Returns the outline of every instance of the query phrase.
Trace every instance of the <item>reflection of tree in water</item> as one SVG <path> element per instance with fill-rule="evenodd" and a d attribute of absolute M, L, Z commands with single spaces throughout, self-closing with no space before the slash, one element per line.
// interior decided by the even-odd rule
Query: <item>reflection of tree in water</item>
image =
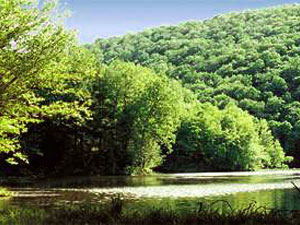
<path fill-rule="evenodd" d="M 145 210 L 146 211 L 150 208 L 156 207 L 154 208 L 174 209 L 181 212 L 180 213 L 197 211 L 199 208 L 201 202 L 204 210 L 210 209 L 221 213 L 230 212 L 232 207 L 233 210 L 246 209 L 253 203 L 253 210 L 261 206 L 261 210 L 267 209 L 286 210 L 295 210 L 300 209 L 300 200 L 298 192 L 292 189 L 286 189 L 284 190 L 278 190 L 250 192 L 238 193 L 230 195 L 224 196 L 220 196 L 200 198 L 182 198 L 176 199 L 172 198 L 150 199 L 145 199 L 142 201 L 132 202 L 127 205 L 127 210 L 133 209 L 137 207 L 141 210 Z M 230 205 L 229 207 L 228 202 Z"/>
<path fill-rule="evenodd" d="M 288 210 L 299 210 L 300 208 L 300 194 L 294 189 L 288 189 L 290 190 L 285 190 L 283 193 L 283 200 L 284 204 Z"/>
<path fill-rule="evenodd" d="M 84 188 L 107 187 L 111 187 L 134 186 L 156 186 L 163 185 L 163 181 L 162 181 L 161 177 L 155 176 L 143 176 L 145 177 L 140 176 L 136 177 L 130 176 L 111 176 L 113 177 L 105 176 L 86 176 L 84 177 L 69 177 L 49 179 L 34 183 L 34 184 L 29 183 L 29 185 L 33 186 L 40 188 Z"/>
<path fill-rule="evenodd" d="M 293 210 L 300 209 L 300 201 L 299 194 L 293 189 L 285 189 L 283 190 L 278 190 L 251 192 L 237 193 L 232 195 L 224 196 L 214 197 L 210 199 L 211 201 L 215 200 L 220 199 L 226 200 L 231 205 L 233 209 L 244 209 L 248 207 L 251 203 L 255 203 L 255 207 L 266 207 L 267 209 L 286 210 Z M 228 206 L 221 202 L 219 204 L 215 204 L 214 208 L 220 208 L 223 212 L 228 210 Z"/>
<path fill-rule="evenodd" d="M 91 196 L 95 195 L 97 199 L 101 198 L 110 200 L 112 195 L 119 193 L 124 196 L 125 202 L 125 208 L 132 209 L 149 210 L 149 208 L 169 208 L 181 212 L 193 212 L 198 210 L 201 202 L 203 205 L 203 209 L 207 209 L 212 203 L 218 200 L 224 200 L 228 202 L 234 210 L 243 209 L 247 208 L 251 203 L 256 202 L 255 208 L 260 207 L 265 207 L 269 209 L 286 210 L 293 210 L 300 209 L 300 195 L 290 182 L 296 178 L 281 176 L 268 176 L 212 178 L 202 179 L 195 177 L 177 177 L 179 176 L 169 175 L 137 177 L 128 176 L 102 177 L 73 177 L 61 179 L 48 179 L 43 182 L 39 182 L 35 183 L 38 191 L 42 192 L 49 189 L 56 188 L 65 188 L 72 192 L 65 192 L 61 190 L 56 190 L 59 195 L 59 200 L 88 200 L 87 194 L 80 191 L 73 193 L 70 188 L 82 188 L 83 192 L 88 190 L 92 191 Z M 212 210 L 218 210 L 224 212 L 231 210 L 225 202 L 221 201 L 212 205 Z M 56 202 L 57 198 L 47 198 L 47 201 Z M 259 188 L 270 190 L 257 191 L 251 192 L 251 190 L 259 190 Z M 241 192 L 233 194 L 234 191 L 244 191 L 249 190 L 249 192 Z M 276 188 L 290 188 L 292 189 L 273 189 Z M 5 203 L 0 202 L 0 206 Z M 208 197 L 199 197 L 205 195 Z M 24 191 L 27 191 L 25 187 Z M 18 202 L 14 201 L 14 204 Z"/>

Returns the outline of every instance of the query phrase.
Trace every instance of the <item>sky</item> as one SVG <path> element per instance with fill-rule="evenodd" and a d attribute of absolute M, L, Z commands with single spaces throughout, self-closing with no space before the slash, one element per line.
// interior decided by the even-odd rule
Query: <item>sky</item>
<path fill-rule="evenodd" d="M 78 30 L 80 42 L 85 43 L 93 42 L 96 38 L 105 38 L 137 32 L 149 28 L 165 25 L 175 25 L 182 22 L 193 20 L 202 20 L 210 18 L 216 15 L 229 12 L 233 12 L 269 7 L 286 4 L 300 3 L 300 0 L 59 0 L 65 7 L 71 11 L 71 17 L 66 22 L 68 28 L 74 29 Z"/>

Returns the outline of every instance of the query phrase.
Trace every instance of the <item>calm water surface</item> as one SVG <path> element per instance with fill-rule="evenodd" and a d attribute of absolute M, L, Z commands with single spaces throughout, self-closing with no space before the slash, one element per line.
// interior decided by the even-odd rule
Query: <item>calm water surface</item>
<path fill-rule="evenodd" d="M 33 205 L 47 206 L 47 207 L 56 205 L 60 203 L 74 203 L 83 202 L 94 203 L 110 201 L 112 195 L 119 194 L 123 196 L 128 211 L 135 208 L 160 207 L 167 207 L 190 211 L 198 209 L 201 202 L 221 210 L 228 208 L 227 204 L 220 202 L 213 204 L 217 200 L 227 200 L 234 209 L 239 209 L 246 208 L 250 203 L 255 203 L 257 207 L 263 206 L 269 209 L 290 210 L 300 210 L 300 194 L 293 188 L 292 181 L 300 186 L 300 170 L 294 170 L 292 171 L 282 171 L 255 173 L 210 173 L 176 174 L 160 175 L 141 177 L 82 177 L 58 179 L 51 179 L 28 184 L 24 183 L 23 187 L 9 187 L 14 193 L 14 198 L 7 200 L 0 200 L 0 207 L 13 206 L 23 207 Z"/>

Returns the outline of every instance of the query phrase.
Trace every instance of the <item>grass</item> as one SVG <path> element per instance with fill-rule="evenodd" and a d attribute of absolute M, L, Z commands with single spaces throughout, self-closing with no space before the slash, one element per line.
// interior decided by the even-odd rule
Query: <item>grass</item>
<path fill-rule="evenodd" d="M 115 196 L 112 200 L 110 204 L 92 204 L 88 203 L 55 207 L 49 209 L 36 207 L 26 208 L 8 208 L 0 211 L 0 224 L 7 225 L 32 225 L 32 223 L 42 225 L 50 225 L 54 224 L 67 225 L 80 225 L 84 224 L 95 225 L 148 225 L 156 225 L 160 224 L 167 225 L 205 225 L 209 224 L 216 225 L 285 225 L 293 225 L 300 224 L 300 214 L 297 212 L 283 212 L 271 210 L 261 207 L 256 207 L 254 202 L 246 208 L 242 210 L 233 210 L 228 202 L 222 201 L 224 203 L 228 205 L 228 211 L 221 213 L 213 209 L 213 206 L 221 201 L 212 202 L 210 205 L 204 207 L 204 204 L 200 203 L 198 208 L 191 212 L 181 213 L 176 209 L 164 208 L 157 208 L 153 207 L 142 211 L 138 209 L 129 211 L 124 210 L 126 206 L 120 196 Z"/>

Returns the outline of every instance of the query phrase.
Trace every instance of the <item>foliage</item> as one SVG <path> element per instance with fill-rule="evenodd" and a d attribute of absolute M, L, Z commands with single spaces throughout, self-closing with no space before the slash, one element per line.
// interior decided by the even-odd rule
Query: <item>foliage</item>
<path fill-rule="evenodd" d="M 115 174 L 115 167 L 122 165 L 127 168 L 130 173 L 143 173 L 156 166 L 161 163 L 161 147 L 162 145 L 169 149 L 172 143 L 175 139 L 175 132 L 185 111 L 185 96 L 188 92 L 182 88 L 178 82 L 170 80 L 163 76 L 159 76 L 148 69 L 128 63 L 115 62 L 105 68 L 102 68 L 100 75 L 93 85 L 93 115 L 94 119 L 91 123 L 91 126 L 98 130 L 100 151 L 106 151 L 110 158 L 107 163 L 111 162 L 111 173 Z"/>
<path fill-rule="evenodd" d="M 56 18 L 58 15 L 55 14 L 56 4 L 52 2 L 47 2 L 40 8 L 37 1 L 25 0 L 2 0 L 0 3 L 0 28 L 1 32 L 0 37 L 0 120 L 1 127 L 0 134 L 0 152 L 5 153 L 23 160 L 27 159 L 15 150 L 20 149 L 19 140 L 19 135 L 27 131 L 27 124 L 40 122 L 42 118 L 40 115 L 53 114 L 58 110 L 66 109 L 65 105 L 59 103 L 54 105 L 39 107 L 39 104 L 44 100 L 33 91 L 43 82 L 45 76 L 48 72 L 48 68 L 63 54 L 73 38 L 73 34 L 66 31 Z M 17 163 L 14 158 L 8 158 L 9 163 Z"/>
<path fill-rule="evenodd" d="M 42 6 L 36 0 L 15 0 L 11 1 L 3 0 L 0 3 L 0 86 L 0 148 L 1 158 L 12 164 L 17 164 L 20 160 L 28 162 L 26 155 L 17 150 L 21 149 L 20 136 L 38 123 L 48 120 L 59 123 L 67 120 L 70 127 L 72 123 L 81 124 L 89 115 L 88 106 L 90 102 L 89 98 L 90 94 L 84 86 L 95 73 L 96 61 L 91 53 L 78 46 L 72 32 L 66 30 L 60 18 L 62 14 L 58 9 L 58 3 L 54 1 L 45 1 Z M 28 153 L 31 149 L 28 143 L 22 143 L 22 152 Z M 38 142 L 36 133 L 34 141 Z"/>
<path fill-rule="evenodd" d="M 0 187 L 0 198 L 7 197 L 11 197 L 12 196 L 12 192 L 8 190 L 5 188 Z"/>
<path fill-rule="evenodd" d="M 194 158 L 194 160 L 204 164 L 212 170 L 251 170 L 276 167 L 280 168 L 284 166 L 283 163 L 289 160 L 284 154 L 283 150 L 278 142 L 273 137 L 265 120 L 258 120 L 233 104 L 229 104 L 222 110 L 207 103 L 199 107 L 197 114 L 184 122 L 178 133 L 176 149 L 178 155 L 183 154 L 187 154 Z"/>
<path fill-rule="evenodd" d="M 234 101 L 238 106 L 259 118 L 266 119 L 271 126 L 273 133 L 280 141 L 286 152 L 299 158 L 299 106 L 300 102 L 299 87 L 299 50 L 298 19 L 300 15 L 300 5 L 294 4 L 269 9 L 222 15 L 200 22 L 194 21 L 181 24 L 177 26 L 165 26 L 147 30 L 137 34 L 130 34 L 119 37 L 107 39 L 99 39 L 93 44 L 87 47 L 98 52 L 99 59 L 106 63 L 111 62 L 115 58 L 136 63 L 153 69 L 158 72 L 165 72 L 169 77 L 181 80 L 185 86 L 194 91 L 200 102 L 209 102 L 221 108 L 225 107 L 228 102 Z"/>
<path fill-rule="evenodd" d="M 146 31 L 139 34 L 109 39 L 98 39 L 94 45 L 79 46 L 73 33 L 65 29 L 58 3 L 54 1 L 47 1 L 41 5 L 38 0 L 0 0 L 0 153 L 1 171 L 11 171 L 7 163 L 30 162 L 28 169 L 35 172 L 40 169 L 57 173 L 138 174 L 149 173 L 172 155 L 186 155 L 194 162 L 199 162 L 213 169 L 230 170 L 253 170 L 259 168 L 284 167 L 284 163 L 288 161 L 279 143 L 272 136 L 268 124 L 285 149 L 296 152 L 299 145 L 299 124 L 298 79 L 299 67 L 297 25 L 297 17 L 300 11 L 298 5 L 260 11 L 226 15 L 202 22 L 190 22 L 174 27 L 163 27 Z M 256 119 L 241 108 L 262 119 Z M 12 167 L 19 172 L 19 166 Z"/>
<path fill-rule="evenodd" d="M 90 109 L 92 99 L 92 95 L 89 89 L 91 82 L 95 79 L 98 65 L 94 56 L 87 50 L 72 44 L 72 47 L 57 61 L 53 62 L 53 64 L 42 77 L 43 81 L 34 92 L 38 97 L 44 99 L 38 104 L 43 113 L 40 115 L 43 121 L 38 124 L 29 124 L 27 133 L 22 135 L 21 140 L 21 146 L 24 153 L 29 156 L 30 170 L 36 172 L 47 170 L 53 173 L 60 173 L 65 172 L 66 174 L 79 169 L 82 165 L 77 164 L 75 158 L 81 158 L 83 162 L 85 159 L 86 146 L 90 140 L 82 135 L 86 129 L 86 121 L 91 120 L 92 116 Z"/>
<path fill-rule="evenodd" d="M 13 208 L 6 208 L 2 210 L 0 218 L 1 225 L 29 225 L 34 221 L 40 224 L 60 224 L 65 225 L 94 224 L 99 224 L 103 225 L 108 224 L 112 225 L 125 224 L 135 225 L 142 224 L 150 225 L 155 224 L 161 224 L 172 225 L 180 224 L 203 225 L 209 223 L 219 225 L 223 224 L 252 225 L 252 224 L 261 225 L 269 224 L 276 225 L 282 224 L 291 225 L 299 224 L 299 214 L 296 212 L 290 212 L 269 210 L 264 207 L 259 207 L 255 204 L 251 204 L 243 209 L 239 210 L 232 210 L 230 204 L 225 201 L 221 201 L 227 204 L 228 212 L 220 212 L 214 209 L 216 205 L 220 203 L 220 201 L 207 204 L 201 208 L 204 204 L 200 202 L 200 208 L 190 212 L 184 213 L 178 213 L 178 207 L 175 209 L 166 207 L 162 208 L 158 208 L 154 206 L 147 207 L 147 211 L 138 209 L 129 211 L 129 213 L 124 210 L 117 217 L 110 210 L 110 205 L 91 204 L 65 205 L 54 208 L 52 207 L 47 209 L 35 207 Z"/>

